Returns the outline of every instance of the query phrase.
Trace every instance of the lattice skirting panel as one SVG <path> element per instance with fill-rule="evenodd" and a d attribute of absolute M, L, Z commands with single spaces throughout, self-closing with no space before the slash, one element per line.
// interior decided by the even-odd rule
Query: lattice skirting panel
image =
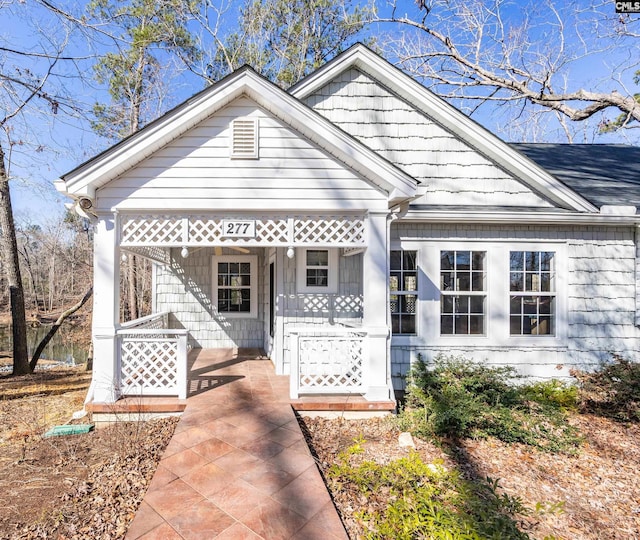
<path fill-rule="evenodd" d="M 177 395 L 180 383 L 178 373 L 178 339 L 164 338 L 150 338 L 130 337 L 120 336 L 120 373 L 121 391 L 123 395 Z"/>
<path fill-rule="evenodd" d="M 330 336 L 300 337 L 298 343 L 299 365 L 299 393 L 348 393 L 364 391 L 365 347 L 365 336 Z"/>

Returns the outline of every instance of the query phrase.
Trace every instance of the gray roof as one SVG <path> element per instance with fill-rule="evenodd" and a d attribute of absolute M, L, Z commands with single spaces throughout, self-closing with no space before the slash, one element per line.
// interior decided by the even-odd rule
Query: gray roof
<path fill-rule="evenodd" d="M 552 175 L 595 205 L 599 207 L 606 204 L 613 205 L 632 205 L 640 209 L 640 147 L 625 145 L 593 144 L 510 143 L 512 147 L 519 151 L 545 169 Z"/>

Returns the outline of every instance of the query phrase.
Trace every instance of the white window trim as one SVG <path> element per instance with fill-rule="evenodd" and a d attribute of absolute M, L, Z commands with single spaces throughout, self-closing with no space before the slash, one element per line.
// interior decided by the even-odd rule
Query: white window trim
<path fill-rule="evenodd" d="M 214 256 L 212 257 L 212 300 L 214 309 L 218 315 L 225 318 L 242 319 L 257 318 L 258 314 L 258 288 L 257 255 L 228 255 Z M 250 312 L 218 312 L 218 263 L 223 263 L 225 262 L 250 263 L 250 278 L 251 282 L 250 289 Z"/>
<path fill-rule="evenodd" d="M 297 293 L 315 293 L 334 294 L 338 292 L 338 249 L 334 248 L 315 247 L 311 248 L 296 248 L 297 270 Z M 308 250 L 323 250 L 328 251 L 328 283 L 326 287 L 314 286 L 307 286 L 306 281 L 307 259 L 306 255 Z"/>

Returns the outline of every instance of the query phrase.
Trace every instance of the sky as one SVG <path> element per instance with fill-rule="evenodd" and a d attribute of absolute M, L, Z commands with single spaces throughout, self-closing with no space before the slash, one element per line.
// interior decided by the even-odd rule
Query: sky
<path fill-rule="evenodd" d="M 62 84 L 60 92 L 80 104 L 80 110 L 73 111 L 63 106 L 54 116 L 42 99 L 12 123 L 11 137 L 15 144 L 5 151 L 10 159 L 12 179 L 11 185 L 14 213 L 19 223 L 44 223 L 63 214 L 66 198 L 56 193 L 52 183 L 60 176 L 104 149 L 108 143 L 95 135 L 88 124 L 86 111 L 90 111 L 96 101 L 108 101 L 108 93 L 92 77 L 91 57 L 106 50 L 106 40 L 75 32 L 64 54 L 78 58 L 73 62 L 61 62 L 56 71 Z M 583 43 L 570 33 L 566 47 L 590 53 L 563 68 L 570 87 L 606 91 L 618 88 L 611 73 L 619 74 L 626 85 L 633 89 L 633 71 L 620 69 L 640 58 L 640 40 L 627 39 L 611 40 L 607 49 L 600 52 L 596 50 L 603 42 L 595 39 L 597 33 L 613 33 L 616 25 L 614 2 L 602 1 L 600 9 L 608 17 Z M 0 2 L 0 47 L 41 52 L 64 38 L 64 25 L 33 3 L 16 1 Z M 499 107 L 489 104 L 479 108 L 472 117 L 507 140 L 518 138 L 518 133 L 512 129 L 520 116 L 527 123 L 526 116 L 512 107 Z M 630 142 L 638 144 L 639 129 L 631 130 L 625 135 L 595 135 L 599 115 L 577 130 L 574 142 Z M 173 93 L 164 101 L 165 111 L 203 88 L 203 81 L 183 71 L 172 82 Z M 402 35 L 403 29 L 389 25 L 377 25 L 366 30 L 370 36 L 375 36 L 381 45 L 387 38 L 392 43 L 406 43 L 417 39 L 409 34 Z M 537 15 L 522 8 L 522 3 L 507 0 L 504 4 L 505 24 L 515 31 L 530 17 Z M 31 69 L 36 75 L 42 71 L 44 63 L 0 53 L 0 70 Z M 561 137 L 558 123 L 548 118 L 528 135 L 529 140 L 557 142 Z M 553 25 L 545 23 L 537 27 L 533 34 L 532 51 L 558 40 Z M 398 2 L 397 14 L 417 15 L 415 2 L 407 0 Z M 85 2 L 60 2 L 62 6 L 80 14 Z M 0 85 L 0 118 L 10 108 Z M 549 13 L 543 0 L 535 4 L 543 20 Z M 383 1 L 378 1 L 379 15 L 389 14 L 389 6 Z M 464 101 L 453 102 L 467 112 L 474 105 Z M 556 4 L 563 8 L 574 7 L 572 0 L 561 0 Z M 577 24 L 590 13 L 585 12 L 570 23 Z M 237 3 L 227 13 L 234 16 L 237 12 Z M 233 17 L 223 23 L 233 29 Z M 49 92 L 55 93 L 58 89 L 54 83 Z M 387 58 L 393 62 L 397 59 L 390 53 Z M 634 31 L 640 33 L 637 23 Z"/>

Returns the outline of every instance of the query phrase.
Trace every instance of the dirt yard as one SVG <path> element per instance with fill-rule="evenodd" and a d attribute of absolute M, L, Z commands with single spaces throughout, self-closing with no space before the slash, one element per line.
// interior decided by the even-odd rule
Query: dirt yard
<path fill-rule="evenodd" d="M 18 378 L 0 377 L 0 538 L 15 539 L 119 539 L 123 537 L 175 427 L 175 419 L 144 423 L 122 424 L 84 435 L 45 438 L 41 435 L 52 426 L 68 423 L 74 411 L 81 410 L 89 379 L 87 372 L 66 368 L 39 372 L 34 375 Z M 442 459 L 447 467 L 458 467 L 470 477 L 500 478 L 500 484 L 507 493 L 519 496 L 528 508 L 560 508 L 552 512 L 533 512 L 521 525 L 532 537 L 541 540 L 550 535 L 567 540 L 640 539 L 640 483 L 637 475 L 640 468 L 640 426 L 620 424 L 594 416 L 574 415 L 573 419 L 587 441 L 577 457 L 542 453 L 520 445 L 508 445 L 492 439 L 466 442 L 458 449 L 456 461 L 438 445 L 416 439 L 417 449 L 426 460 Z M 398 433 L 390 422 L 379 421 L 305 420 L 305 424 L 321 469 L 326 472 L 338 453 L 353 444 L 354 439 L 361 435 L 366 439 L 364 459 L 387 461 L 407 453 L 397 443 Z M 352 539 L 362 538 L 363 527 L 353 515 L 368 503 L 346 490 L 332 494 Z M 87 416 L 77 421 L 89 422 Z"/>

